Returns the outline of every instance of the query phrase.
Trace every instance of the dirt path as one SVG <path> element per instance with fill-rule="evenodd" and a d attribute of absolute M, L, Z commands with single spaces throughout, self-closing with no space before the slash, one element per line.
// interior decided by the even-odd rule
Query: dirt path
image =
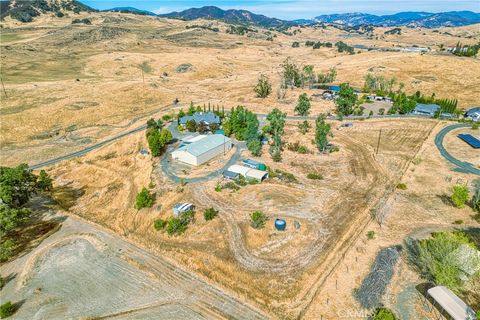
<path fill-rule="evenodd" d="M 15 316 L 16 319 L 56 319 L 92 317 L 104 319 L 206 319 L 223 319 L 227 318 L 244 319 L 262 319 L 267 318 L 260 311 L 240 300 L 205 282 L 193 274 L 185 271 L 161 257 L 155 256 L 123 240 L 114 234 L 74 216 L 67 216 L 59 231 L 47 239 L 38 247 L 28 254 L 2 266 L 2 276 L 14 275 L 14 279 L 8 282 L 2 290 L 2 300 L 24 301 Z"/>

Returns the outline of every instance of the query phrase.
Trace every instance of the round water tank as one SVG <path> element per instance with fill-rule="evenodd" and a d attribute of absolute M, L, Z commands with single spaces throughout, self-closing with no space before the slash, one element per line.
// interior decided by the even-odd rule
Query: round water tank
<path fill-rule="evenodd" d="M 280 231 L 284 231 L 286 227 L 286 221 L 282 219 L 276 219 L 275 222 L 275 228 Z"/>

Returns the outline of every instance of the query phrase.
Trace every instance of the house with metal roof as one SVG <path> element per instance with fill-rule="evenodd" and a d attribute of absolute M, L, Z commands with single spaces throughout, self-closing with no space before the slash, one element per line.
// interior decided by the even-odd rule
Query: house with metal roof
<path fill-rule="evenodd" d="M 440 108 L 440 106 L 436 104 L 425 104 L 417 103 L 416 106 L 412 112 L 412 114 L 419 115 L 423 115 L 427 116 L 434 117 Z"/>
<path fill-rule="evenodd" d="M 212 134 L 210 135 L 200 135 L 189 141 L 191 143 L 183 144 L 176 150 L 172 152 L 172 159 L 188 164 L 196 166 L 200 165 L 223 153 L 228 152 L 232 147 L 232 140 L 225 136 L 218 134 Z"/>
<path fill-rule="evenodd" d="M 444 286 L 438 286 L 428 289 L 427 296 L 429 296 L 433 299 L 434 305 L 438 305 L 440 309 L 446 312 L 452 319 L 457 320 L 475 320 L 476 318 L 475 311 L 450 290 Z M 441 316 L 440 311 L 437 315 Z"/>
<path fill-rule="evenodd" d="M 178 121 L 179 125 L 185 126 L 188 121 L 193 120 L 197 123 L 202 122 L 206 124 L 206 125 L 215 124 L 219 125 L 221 123 L 220 118 L 219 116 L 212 112 L 197 112 L 190 116 L 188 115 L 181 117 Z"/>
<path fill-rule="evenodd" d="M 471 119 L 479 116 L 480 114 L 480 107 L 474 107 L 465 111 L 465 115 L 464 113 L 465 118 Z"/>

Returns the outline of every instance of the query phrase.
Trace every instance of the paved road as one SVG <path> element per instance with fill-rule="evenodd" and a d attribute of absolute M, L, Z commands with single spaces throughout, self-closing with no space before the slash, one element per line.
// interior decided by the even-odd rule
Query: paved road
<path fill-rule="evenodd" d="M 439 132 L 435 138 L 435 144 L 439 151 L 442 156 L 448 161 L 456 166 L 455 171 L 474 174 L 480 176 L 480 169 L 477 168 L 472 164 L 468 162 L 462 161 L 452 156 L 445 148 L 443 144 L 444 137 L 451 131 L 459 128 L 470 127 L 470 124 L 457 124 L 449 126 L 444 128 Z"/>
<path fill-rule="evenodd" d="M 83 156 L 87 154 L 92 151 L 104 146 L 110 143 L 125 137 L 144 130 L 146 129 L 146 124 L 139 127 L 120 134 L 114 137 L 108 139 L 104 141 L 94 144 L 81 150 L 74 152 L 52 159 L 32 165 L 30 165 L 30 168 L 35 170 L 38 169 L 53 165 L 62 161 L 74 158 Z M 383 116 L 374 116 L 370 118 L 403 118 L 412 117 L 417 118 L 422 116 L 408 115 L 387 115 Z M 307 119 L 308 120 L 314 120 L 317 118 L 313 116 L 306 117 L 298 116 L 287 116 L 286 119 L 289 120 L 295 121 L 295 120 L 299 121 Z M 174 137 L 181 135 L 176 128 L 175 121 L 169 127 Z M 365 116 L 350 116 L 343 119 L 348 120 L 365 119 Z M 256 114 L 261 121 L 265 121 L 267 114 Z M 326 119 L 333 120 L 337 120 L 337 117 L 330 116 Z"/>

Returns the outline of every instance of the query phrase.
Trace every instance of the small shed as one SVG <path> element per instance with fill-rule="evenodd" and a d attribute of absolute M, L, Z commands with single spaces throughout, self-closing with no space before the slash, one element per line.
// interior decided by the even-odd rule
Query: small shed
<path fill-rule="evenodd" d="M 182 213 L 194 209 L 194 205 L 190 203 L 177 203 L 173 208 L 173 214 L 176 218 L 177 217 Z"/>
<path fill-rule="evenodd" d="M 266 165 L 260 162 L 254 160 L 248 159 L 246 159 L 242 161 L 243 165 L 251 168 L 256 169 L 263 171 L 266 171 Z"/>
<path fill-rule="evenodd" d="M 227 170 L 226 169 L 223 173 L 223 177 L 226 179 L 230 180 L 234 180 L 238 178 L 240 174 L 238 173 Z"/>
<path fill-rule="evenodd" d="M 244 166 L 240 165 L 233 165 L 228 168 L 228 172 L 229 171 L 240 174 L 241 175 L 248 179 L 254 179 L 259 181 L 260 182 L 268 178 L 268 173 L 264 171 L 262 171 Z"/>
<path fill-rule="evenodd" d="M 443 286 L 435 286 L 437 287 L 430 288 L 427 292 L 427 296 L 429 296 L 447 313 L 455 320 L 475 320 L 476 318 L 475 311 L 467 305 L 457 296 L 451 291 L 447 288 Z"/>

